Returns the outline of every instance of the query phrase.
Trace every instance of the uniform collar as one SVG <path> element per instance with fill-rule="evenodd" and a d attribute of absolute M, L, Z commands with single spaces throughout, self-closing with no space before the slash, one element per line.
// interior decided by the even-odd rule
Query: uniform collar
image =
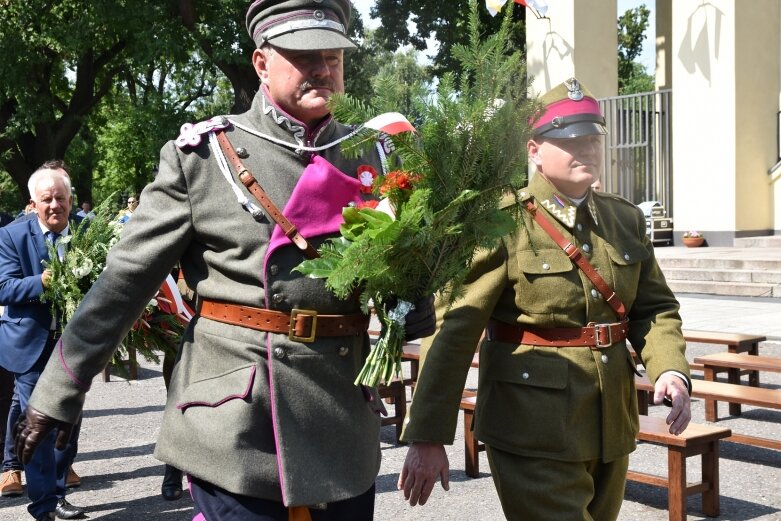
<path fill-rule="evenodd" d="M 242 115 L 239 119 L 244 119 L 247 124 L 259 132 L 287 142 L 296 147 L 308 147 L 324 145 L 334 137 L 336 126 L 335 122 L 330 114 L 314 128 L 310 128 L 305 124 L 287 113 L 273 101 L 265 85 L 261 85 L 253 100 L 250 110 Z"/>
<path fill-rule="evenodd" d="M 567 197 L 561 193 L 546 179 L 538 173 L 535 173 L 528 186 L 522 193 L 521 198 L 523 199 L 524 195 L 533 196 L 540 206 L 546 209 L 549 214 L 569 229 L 573 228 L 576 222 L 577 213 L 579 206 L 574 203 Z M 595 225 L 599 224 L 598 212 L 595 204 L 593 191 L 589 191 L 585 199 L 580 206 L 588 209 L 588 213 L 594 221 Z"/>

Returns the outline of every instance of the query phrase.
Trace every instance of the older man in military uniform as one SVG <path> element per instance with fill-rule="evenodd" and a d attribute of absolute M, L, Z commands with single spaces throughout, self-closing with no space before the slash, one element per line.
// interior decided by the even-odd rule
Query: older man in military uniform
<path fill-rule="evenodd" d="M 667 420 L 672 434 L 682 433 L 690 419 L 689 374 L 678 304 L 656 262 L 641 210 L 624 199 L 590 189 L 601 172 L 606 128 L 596 100 L 574 77 L 541 97 L 543 108 L 534 120 L 528 153 L 537 170 L 528 187 L 507 199 L 507 205 L 522 204 L 523 225 L 492 251 L 483 251 L 476 257 L 464 296 L 448 310 L 445 298 L 437 308 L 437 333 L 423 342 L 424 359 L 402 439 L 412 442 L 398 485 L 412 505 L 426 502 L 438 476 L 447 489 L 448 462 L 442 445 L 452 443 L 464 380 L 482 331 L 488 329 L 480 348 L 480 368 L 475 434 L 486 446 L 492 473 L 506 518 L 518 521 L 605 521 L 617 518 L 623 496 L 629 454 L 634 448 L 639 425 L 633 374 L 636 370 L 626 344 L 627 338 L 640 356 L 655 384 L 654 402 L 672 401 Z"/>
<path fill-rule="evenodd" d="M 326 239 L 338 236 L 342 209 L 365 198 L 356 172 L 369 166 L 382 173 L 386 150 L 381 145 L 367 157 L 347 160 L 336 145 L 351 130 L 333 120 L 326 105 L 332 93 L 343 91 L 343 51 L 354 46 L 346 37 L 351 6 L 349 0 L 257 0 L 248 8 L 247 27 L 258 48 L 251 58 L 262 85 L 248 113 L 184 126 L 180 137 L 163 146 L 157 178 L 143 191 L 141 202 L 108 259 L 107 267 L 64 332 L 31 400 L 25 424 L 18 427 L 17 450 L 27 459 L 43 434 L 56 426 L 66 439 L 68 424 L 76 422 L 92 377 L 108 363 L 115 348 L 178 260 L 188 284 L 198 294 L 197 315 L 186 330 L 173 375 L 155 457 L 188 473 L 198 515 L 210 521 L 240 520 L 367 520 L 373 518 L 374 482 L 380 465 L 378 409 L 382 407 L 374 391 L 352 384 L 369 350 L 366 318 L 356 300 L 338 300 L 319 279 L 306 278 L 292 270 Z M 407 333 L 426 322 L 409 316 Z"/>

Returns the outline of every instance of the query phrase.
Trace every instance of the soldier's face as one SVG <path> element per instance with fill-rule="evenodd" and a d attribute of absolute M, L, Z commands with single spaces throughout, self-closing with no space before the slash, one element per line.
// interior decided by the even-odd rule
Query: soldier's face
<path fill-rule="evenodd" d="M 602 168 L 604 156 L 604 135 L 588 135 L 574 138 L 557 139 L 553 138 L 537 138 L 529 141 L 527 145 L 529 158 L 535 165 L 539 173 L 549 181 L 560 191 L 565 195 L 572 198 L 579 198 L 584 196 L 595 181 L 599 179 Z"/>
<path fill-rule="evenodd" d="M 326 103 L 334 93 L 344 92 L 343 71 L 343 50 L 293 51 L 266 46 L 261 49 L 256 49 L 253 55 L 253 64 L 262 83 L 267 86 L 273 100 L 286 112 L 295 118 L 311 127 L 330 113 Z"/>
<path fill-rule="evenodd" d="M 40 180 L 35 188 L 35 198 L 31 201 L 40 221 L 44 223 L 49 230 L 59 233 L 67 226 L 69 214 L 72 202 L 72 196 L 62 180 L 56 177 L 51 178 L 44 178 Z"/>

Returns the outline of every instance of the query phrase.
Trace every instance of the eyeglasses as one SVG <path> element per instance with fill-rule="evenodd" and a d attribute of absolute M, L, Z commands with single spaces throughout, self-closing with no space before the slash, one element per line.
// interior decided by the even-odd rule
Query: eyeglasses
<path fill-rule="evenodd" d="M 130 204 L 135 203 L 138 201 L 135 199 L 128 199 L 128 203 Z"/>

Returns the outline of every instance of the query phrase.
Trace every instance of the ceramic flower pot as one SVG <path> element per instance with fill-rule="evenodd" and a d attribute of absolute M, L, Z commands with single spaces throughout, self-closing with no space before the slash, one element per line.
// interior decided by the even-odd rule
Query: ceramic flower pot
<path fill-rule="evenodd" d="M 703 238 L 705 237 L 685 237 L 684 239 L 683 237 L 683 242 L 686 247 L 700 247 L 703 243 L 705 239 Z"/>

